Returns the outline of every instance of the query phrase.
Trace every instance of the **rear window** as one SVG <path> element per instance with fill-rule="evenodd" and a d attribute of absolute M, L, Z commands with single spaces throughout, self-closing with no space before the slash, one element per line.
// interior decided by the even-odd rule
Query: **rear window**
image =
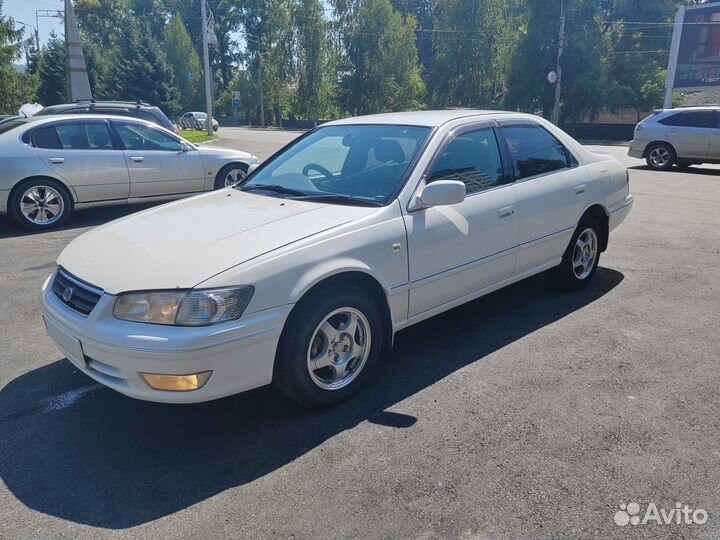
<path fill-rule="evenodd" d="M 24 124 L 27 123 L 27 119 L 16 119 L 0 124 L 0 134 L 4 133 Z"/>

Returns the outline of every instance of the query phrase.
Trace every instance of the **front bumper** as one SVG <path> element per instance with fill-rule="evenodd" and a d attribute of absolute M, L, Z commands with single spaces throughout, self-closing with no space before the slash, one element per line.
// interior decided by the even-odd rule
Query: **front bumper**
<path fill-rule="evenodd" d="M 249 390 L 271 382 L 275 354 L 281 331 L 292 306 L 288 305 L 246 315 L 234 322 L 204 327 L 181 327 L 154 325 L 117 320 L 111 314 L 116 296 L 104 294 L 90 314 L 86 317 L 72 310 L 59 300 L 52 291 L 50 276 L 42 288 L 42 312 L 48 333 L 68 359 L 80 370 L 97 381 L 130 397 L 151 401 L 171 403 L 190 403 L 207 401 Z M 184 375 L 212 370 L 210 378 L 201 389 L 183 392 L 164 391 L 151 388 L 139 374 L 143 373 Z"/>

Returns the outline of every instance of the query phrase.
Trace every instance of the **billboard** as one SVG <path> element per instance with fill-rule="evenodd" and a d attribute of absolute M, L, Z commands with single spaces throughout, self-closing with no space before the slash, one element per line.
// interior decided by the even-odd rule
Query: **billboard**
<path fill-rule="evenodd" d="M 676 64 L 673 83 L 674 89 L 695 89 L 712 86 L 720 86 L 720 2 L 715 2 L 685 9 L 681 24 L 675 26 L 675 32 L 680 31 L 679 45 L 677 49 Z"/>

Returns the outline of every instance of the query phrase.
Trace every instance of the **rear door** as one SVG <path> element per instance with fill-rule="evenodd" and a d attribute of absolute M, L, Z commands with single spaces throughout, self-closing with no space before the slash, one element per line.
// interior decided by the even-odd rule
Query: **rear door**
<path fill-rule="evenodd" d="M 140 123 L 122 120 L 111 120 L 112 124 L 124 146 L 124 153 L 130 176 L 130 198 L 160 196 L 198 192 L 203 190 L 205 181 L 205 171 L 201 156 L 197 150 L 191 149 L 184 151 L 180 140 L 159 129 Z"/>
<path fill-rule="evenodd" d="M 717 131 L 717 113 L 713 110 L 699 110 L 695 111 L 687 111 L 672 115 L 658 121 L 665 126 L 665 138 L 673 145 L 681 159 L 694 159 L 701 160 L 706 157 L 713 135 L 713 131 Z"/>
<path fill-rule="evenodd" d="M 32 142 L 39 157 L 46 165 L 73 187 L 78 197 L 78 202 L 86 202 L 119 199 L 127 199 L 129 192 L 129 176 L 124 155 L 105 120 L 78 120 L 60 121 L 34 129 L 32 136 Z"/>
<path fill-rule="evenodd" d="M 514 274 L 522 274 L 558 260 L 566 248 L 588 199 L 591 185 L 588 181 L 587 172 L 557 138 L 539 124 L 526 120 L 500 121 L 502 134 L 512 160 L 516 184 L 519 219 L 518 251 Z"/>

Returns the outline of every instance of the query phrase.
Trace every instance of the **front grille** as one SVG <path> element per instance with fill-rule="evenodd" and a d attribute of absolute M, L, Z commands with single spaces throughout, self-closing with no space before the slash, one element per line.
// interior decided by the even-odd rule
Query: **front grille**
<path fill-rule="evenodd" d="M 100 299 L 104 291 L 92 286 L 75 277 L 61 267 L 57 271 L 53 280 L 52 288 L 54 293 L 60 301 L 75 311 L 84 315 L 88 315 L 92 310 Z"/>

